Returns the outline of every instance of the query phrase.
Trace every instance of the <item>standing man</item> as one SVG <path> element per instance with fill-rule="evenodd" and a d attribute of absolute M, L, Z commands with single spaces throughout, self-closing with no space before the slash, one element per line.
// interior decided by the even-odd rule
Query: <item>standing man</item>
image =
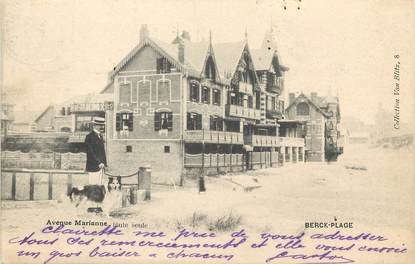
<path fill-rule="evenodd" d="M 106 156 L 104 144 L 104 140 L 102 134 L 104 127 L 105 123 L 105 119 L 101 117 L 94 117 L 92 124 L 92 131 L 86 136 L 85 140 L 85 144 L 87 149 L 87 153 L 86 170 L 88 172 L 89 180 L 89 184 L 92 185 L 94 184 L 101 185 L 102 183 L 103 168 L 107 166 Z"/>

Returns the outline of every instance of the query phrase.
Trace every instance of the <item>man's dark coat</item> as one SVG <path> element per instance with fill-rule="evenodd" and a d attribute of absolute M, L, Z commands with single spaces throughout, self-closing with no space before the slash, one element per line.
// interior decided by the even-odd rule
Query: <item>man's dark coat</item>
<path fill-rule="evenodd" d="M 104 146 L 104 142 L 102 138 L 102 136 L 98 136 L 97 132 L 92 131 L 86 136 L 85 141 L 85 142 L 87 149 L 87 156 L 86 171 L 89 172 L 96 172 L 100 170 L 99 165 L 101 163 L 102 163 L 106 166 L 107 166 L 106 155 Z"/>

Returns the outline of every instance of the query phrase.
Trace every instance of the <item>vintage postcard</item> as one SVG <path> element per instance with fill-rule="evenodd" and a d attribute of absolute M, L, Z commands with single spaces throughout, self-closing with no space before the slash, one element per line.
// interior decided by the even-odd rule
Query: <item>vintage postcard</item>
<path fill-rule="evenodd" d="M 1 207 L 0 262 L 5 264 L 36 263 L 42 264 L 159 263 L 379 264 L 414 264 L 415 237 L 414 206 L 415 191 L 414 162 L 415 6 L 412 0 L 239 0 L 107 0 L 1 0 Z"/>

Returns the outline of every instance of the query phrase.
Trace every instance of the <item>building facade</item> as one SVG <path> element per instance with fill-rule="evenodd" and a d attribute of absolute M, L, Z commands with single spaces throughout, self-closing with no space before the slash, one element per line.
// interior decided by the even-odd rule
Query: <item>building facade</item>
<path fill-rule="evenodd" d="M 143 164 L 153 166 L 153 182 L 181 184 L 186 175 L 205 173 L 219 173 L 223 170 L 241 170 L 254 167 L 253 163 L 258 157 L 262 164 L 272 164 L 271 160 L 282 156 L 285 161 L 303 161 L 304 139 L 295 133 L 300 122 L 292 121 L 279 124 L 284 115 L 284 101 L 280 95 L 284 92 L 284 74 L 288 69 L 280 64 L 277 52 L 273 46 L 267 45 L 251 52 L 247 39 L 239 42 L 214 44 L 211 40 L 203 42 L 192 42 L 186 31 L 168 44 L 150 37 L 148 30 L 145 26 L 141 28 L 139 44 L 109 73 L 109 83 L 101 93 L 112 94 L 114 106 L 105 112 L 108 161 L 112 173 L 125 174 L 135 171 Z M 280 136 L 279 129 L 284 129 L 285 137 Z"/>
<path fill-rule="evenodd" d="M 294 93 L 289 93 L 289 105 L 286 110 L 288 118 L 300 121 L 305 124 L 303 132 L 302 132 L 305 136 L 305 153 L 306 161 L 335 161 L 339 155 L 343 152 L 343 148 L 340 131 L 340 121 L 341 119 L 339 101 L 338 97 L 329 96 L 325 97 L 321 97 L 316 93 L 311 93 L 311 97 L 308 97 L 302 93 L 296 97 Z"/>

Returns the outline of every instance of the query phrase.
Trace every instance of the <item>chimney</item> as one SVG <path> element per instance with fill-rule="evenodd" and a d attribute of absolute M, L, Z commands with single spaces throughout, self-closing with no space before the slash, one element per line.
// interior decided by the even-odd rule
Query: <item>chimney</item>
<path fill-rule="evenodd" d="M 185 39 L 189 41 L 191 41 L 190 35 L 188 31 L 183 30 L 181 36 L 181 38 Z"/>
<path fill-rule="evenodd" d="M 181 64 L 184 64 L 185 58 L 185 47 L 183 41 L 180 41 L 178 44 L 178 59 Z"/>
<path fill-rule="evenodd" d="M 142 42 L 147 38 L 149 37 L 149 31 L 147 25 L 148 24 L 143 24 L 140 29 L 140 42 Z"/>
<path fill-rule="evenodd" d="M 289 105 L 290 105 L 294 102 L 295 98 L 295 94 L 293 93 L 289 93 Z"/>
<path fill-rule="evenodd" d="M 317 103 L 317 93 L 315 92 L 311 92 L 311 98 L 310 98 L 313 103 Z"/>

